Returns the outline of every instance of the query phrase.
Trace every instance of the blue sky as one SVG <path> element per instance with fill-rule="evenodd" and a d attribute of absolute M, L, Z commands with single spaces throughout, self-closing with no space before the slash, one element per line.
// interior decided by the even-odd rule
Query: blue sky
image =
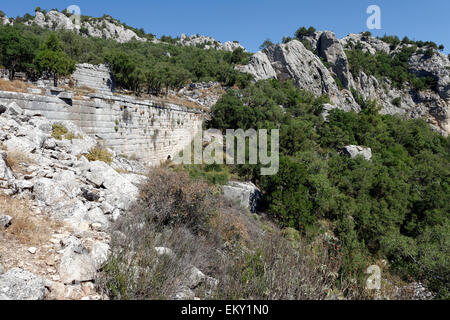
<path fill-rule="evenodd" d="M 238 40 L 250 51 L 255 52 L 263 41 L 268 37 L 274 42 L 279 42 L 284 35 L 292 35 L 298 27 L 311 25 L 320 30 L 333 30 L 338 37 L 367 30 L 366 21 L 369 15 L 365 13 L 368 6 L 374 4 L 381 7 L 382 30 L 371 30 L 374 35 L 392 34 L 417 40 L 429 40 L 445 45 L 445 52 L 450 53 L 450 0 L 311 0 L 229 0 L 225 1 L 211 0 L 122 0 L 118 1 L 96 0 L 1 0 L 0 9 L 10 17 L 29 13 L 34 14 L 35 7 L 39 6 L 44 9 L 58 8 L 60 11 L 70 5 L 74 4 L 80 6 L 83 15 L 100 16 L 106 13 L 132 26 L 142 28 L 158 36 L 165 35 L 177 36 L 183 33 L 188 35 L 198 33 L 211 36 L 221 41 Z"/>

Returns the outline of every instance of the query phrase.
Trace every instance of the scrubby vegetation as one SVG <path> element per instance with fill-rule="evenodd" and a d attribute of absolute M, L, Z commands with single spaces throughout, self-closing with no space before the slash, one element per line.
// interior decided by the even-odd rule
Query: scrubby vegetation
<path fill-rule="evenodd" d="M 99 144 L 93 148 L 91 148 L 87 154 L 83 154 L 83 156 L 85 156 L 87 160 L 92 161 L 102 161 L 108 164 L 112 163 L 112 154 L 103 146 Z"/>
<path fill-rule="evenodd" d="M 365 102 L 361 114 L 332 110 L 328 121 L 324 122 L 320 116 L 326 97 L 317 98 L 295 88 L 289 82 L 263 81 L 250 86 L 244 90 L 227 92 L 212 110 L 211 127 L 222 129 L 235 128 L 280 128 L 280 169 L 277 175 L 261 177 L 259 167 L 250 165 L 232 166 L 232 170 L 243 178 L 252 180 L 264 190 L 267 211 L 283 225 L 300 231 L 306 236 L 317 233 L 319 220 L 324 219 L 331 221 L 331 228 L 342 243 L 343 251 L 342 272 L 360 273 L 372 259 L 385 258 L 389 261 L 390 271 L 407 279 L 411 278 L 424 281 L 443 297 L 448 296 L 449 270 L 448 258 L 449 246 L 450 178 L 449 153 L 450 139 L 433 132 L 423 120 L 404 120 L 397 116 L 379 115 L 376 102 Z M 352 160 L 340 153 L 341 148 L 351 144 L 371 147 L 374 155 L 372 162 L 359 157 Z"/>
<path fill-rule="evenodd" d="M 64 126 L 60 124 L 54 124 L 52 128 L 52 137 L 58 140 L 62 140 L 64 139 L 69 140 L 78 139 L 82 139 L 83 137 L 84 136 L 74 134 L 73 132 L 69 132 L 69 130 Z"/>
<path fill-rule="evenodd" d="M 430 89 L 435 90 L 436 86 L 436 80 L 432 77 L 419 77 L 409 72 L 408 61 L 411 56 L 416 52 L 417 48 L 416 46 L 408 47 L 404 47 L 398 52 L 390 54 L 383 52 L 378 52 L 373 55 L 367 52 L 363 52 L 362 48 L 357 45 L 355 48 L 346 51 L 349 63 L 350 70 L 354 77 L 357 77 L 361 70 L 368 75 L 373 75 L 381 82 L 386 77 L 392 81 L 394 87 L 401 89 L 407 83 L 419 91 L 426 89 Z"/>
<path fill-rule="evenodd" d="M 74 63 L 90 63 L 94 64 L 109 63 L 118 85 L 124 89 L 132 90 L 137 94 L 143 92 L 158 95 L 164 89 L 177 89 L 189 82 L 217 81 L 229 86 L 235 86 L 244 87 L 250 80 L 250 75 L 240 73 L 234 69 L 234 65 L 247 63 L 250 55 L 239 48 L 232 52 L 226 52 L 212 49 L 206 50 L 194 47 L 185 47 L 168 43 L 155 44 L 151 42 L 131 41 L 122 45 L 116 41 L 84 36 L 68 30 L 51 31 L 35 26 L 28 26 L 18 23 L 13 26 L 0 26 L 0 60 L 0 64 L 9 69 L 11 80 L 16 72 L 25 72 L 30 77 L 36 77 L 44 72 L 49 72 L 56 79 L 60 76 L 69 74 L 73 71 Z"/>
<path fill-rule="evenodd" d="M 168 299 L 182 289 L 182 284 L 190 282 L 189 269 L 195 266 L 211 277 L 219 280 L 218 284 L 211 279 L 194 288 L 195 295 L 203 299 L 315 299 L 334 298 L 344 291 L 354 297 L 365 294 L 344 278 L 339 283 L 340 250 L 336 245 L 319 238 L 312 245 L 305 242 L 295 230 L 280 231 L 277 226 L 262 217 L 254 216 L 224 200 L 213 188 L 201 180 L 191 179 L 183 172 L 175 172 L 168 169 L 154 169 L 149 175 L 147 182 L 141 187 L 141 199 L 126 217 L 121 218 L 113 227 L 113 240 L 112 254 L 100 279 L 100 286 L 114 299 Z M 158 255 L 154 247 L 169 247 L 173 253 Z"/>
<path fill-rule="evenodd" d="M 378 37 L 378 39 L 382 40 L 390 45 L 390 49 L 393 50 L 397 49 L 398 46 L 402 44 L 407 44 L 415 46 L 419 48 L 426 48 L 438 50 L 438 49 L 443 51 L 444 47 L 442 44 L 438 46 L 435 42 L 429 41 L 417 41 L 409 39 L 406 35 L 401 41 L 397 36 L 384 35 L 383 37 Z"/>
<path fill-rule="evenodd" d="M 9 69 L 11 80 L 18 71 L 35 78 L 46 72 L 56 79 L 71 72 L 75 62 L 108 63 L 119 86 L 137 94 L 146 93 L 157 95 L 182 86 L 190 81 L 218 81 L 231 88 L 212 109 L 208 127 L 219 129 L 280 129 L 280 170 L 275 176 L 260 176 L 260 165 L 216 165 L 186 166 L 173 171 L 167 169 L 153 170 L 141 191 L 140 201 L 112 227 L 112 252 L 99 284 L 114 299 L 167 299 L 178 291 L 191 266 L 196 266 L 212 277 L 220 280 L 217 286 L 207 282 L 194 289 L 197 297 L 231 299 L 321 299 L 339 296 L 350 298 L 370 298 L 364 290 L 364 269 L 382 259 L 387 259 L 387 273 L 409 281 L 413 279 L 423 281 L 442 298 L 449 298 L 450 166 L 450 139 L 433 132 L 423 120 L 406 120 L 396 116 L 378 114 L 377 101 L 366 101 L 353 88 L 351 92 L 362 109 L 360 114 L 332 109 L 326 122 L 321 116 L 322 106 L 330 100 L 298 89 L 289 81 L 268 80 L 250 84 L 250 76 L 234 70 L 236 64 L 247 63 L 249 55 L 239 49 L 229 52 L 174 45 L 176 40 L 165 36 L 162 44 L 134 41 L 123 44 L 110 40 L 86 37 L 69 31 L 52 31 L 17 23 L 13 26 L 0 26 L 0 64 Z M 374 55 L 363 52 L 360 44 L 346 52 L 353 76 L 362 71 L 382 81 L 388 77 L 396 88 L 403 88 L 407 82 L 417 90 L 436 88 L 435 79 L 416 76 L 408 71 L 408 59 L 422 46 L 430 56 L 436 45 L 403 39 L 403 43 L 414 44 L 390 54 L 379 52 Z M 226 183 L 231 176 L 253 181 L 264 193 L 264 210 L 269 216 L 253 216 L 220 198 L 219 188 L 210 185 Z M 373 154 L 371 162 L 359 156 L 353 159 L 342 154 L 341 149 L 349 144 L 371 147 Z M 111 154 L 100 145 L 83 155 L 90 161 L 112 162 Z M 52 135 L 56 140 L 78 138 L 61 125 L 54 125 Z M 315 32 L 313 27 L 299 29 L 294 36 L 299 39 Z M 174 254 L 159 256 L 154 247 L 170 247 Z M 394 49 L 402 42 L 394 37 L 383 37 Z M 392 100 L 393 105 L 401 105 L 401 97 Z M 139 29 L 139 36 L 151 37 Z M 273 45 L 266 40 L 262 48 Z M 324 240 L 324 232 L 333 235 Z M 9 154 L 6 161 L 13 162 Z"/>

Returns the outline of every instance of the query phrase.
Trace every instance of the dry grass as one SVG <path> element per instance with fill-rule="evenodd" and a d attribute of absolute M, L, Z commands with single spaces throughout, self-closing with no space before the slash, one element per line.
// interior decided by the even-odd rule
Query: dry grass
<path fill-rule="evenodd" d="M 0 212 L 1 212 L 12 217 L 12 224 L 5 232 L 14 235 L 17 240 L 24 244 L 31 245 L 39 245 L 48 241 L 54 230 L 62 227 L 62 223 L 52 220 L 45 215 L 34 215 L 31 208 L 31 201 L 28 199 L 17 199 L 4 195 L 0 195 Z"/>
<path fill-rule="evenodd" d="M 12 150 L 7 152 L 7 156 L 6 161 L 8 165 L 14 173 L 24 174 L 28 174 L 27 165 L 31 165 L 36 163 L 35 162 L 27 153 Z"/>
<path fill-rule="evenodd" d="M 116 168 L 114 169 L 117 173 L 122 174 L 126 174 L 130 173 L 128 170 L 119 168 Z"/>
<path fill-rule="evenodd" d="M 74 100 L 84 100 L 84 97 L 88 96 L 90 94 L 95 93 L 95 90 L 86 86 L 81 86 L 83 87 L 70 88 L 68 88 L 74 92 Z"/>
<path fill-rule="evenodd" d="M 179 287 L 188 274 L 186 268 L 192 264 L 206 274 L 220 281 L 216 289 L 207 283 L 195 288 L 195 294 L 202 299 L 323 299 L 336 287 L 335 283 L 340 265 L 340 254 L 324 243 L 319 247 L 311 248 L 305 240 L 299 239 L 294 247 L 273 224 L 271 233 L 264 231 L 262 219 L 236 207 L 216 195 L 206 183 L 191 179 L 184 173 L 161 168 L 150 171 L 148 182 L 141 187 L 141 201 L 125 216 L 119 219 L 112 227 L 112 255 L 99 280 L 100 288 L 109 294 L 112 299 L 169 299 Z M 169 247 L 175 254 L 171 256 L 158 257 L 152 247 Z"/>
<path fill-rule="evenodd" d="M 26 93 L 28 92 L 27 88 L 36 88 L 36 87 L 32 85 L 19 80 L 10 81 L 8 80 L 0 79 L 0 90 L 3 91 L 17 92 L 22 93 Z"/>
<path fill-rule="evenodd" d="M 81 154 L 85 156 L 87 160 L 92 161 L 102 161 L 108 164 L 111 164 L 113 159 L 112 158 L 112 154 L 105 148 L 99 144 L 97 146 L 89 150 L 90 151 L 86 154 Z M 82 156 L 80 155 L 79 155 L 80 158 Z"/>
<path fill-rule="evenodd" d="M 180 105 L 188 108 L 200 110 L 205 111 L 209 111 L 209 109 L 202 105 L 195 102 L 189 100 L 185 98 L 173 95 L 169 95 L 168 97 L 152 97 L 151 99 L 164 105 L 164 104 L 169 103 L 177 105 Z"/>

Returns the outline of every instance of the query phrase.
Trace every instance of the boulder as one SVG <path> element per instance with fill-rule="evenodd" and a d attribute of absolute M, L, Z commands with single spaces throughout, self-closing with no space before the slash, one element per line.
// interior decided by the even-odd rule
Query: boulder
<path fill-rule="evenodd" d="M 18 106 L 16 102 L 11 102 L 7 107 L 7 113 L 13 116 L 23 115 L 24 114 L 24 110 L 19 106 Z"/>
<path fill-rule="evenodd" d="M 12 217 L 11 217 L 8 215 L 0 215 L 0 230 L 3 229 L 7 228 L 11 225 Z"/>
<path fill-rule="evenodd" d="M 188 287 L 182 286 L 177 291 L 171 298 L 174 300 L 194 300 L 195 296 L 195 293 L 190 289 Z"/>
<path fill-rule="evenodd" d="M 29 140 L 23 137 L 13 137 L 2 144 L 6 147 L 8 151 L 14 151 L 26 153 L 31 153 L 36 150 L 37 146 L 36 144 Z"/>
<path fill-rule="evenodd" d="M 252 212 L 257 212 L 262 198 L 262 193 L 253 183 L 249 182 L 239 182 L 233 181 L 223 187 L 224 197 L 235 202 L 248 209 Z"/>
<path fill-rule="evenodd" d="M 106 188 L 111 194 L 122 202 L 126 208 L 135 200 L 138 195 L 139 189 L 116 171 L 109 166 L 105 163 L 100 161 L 95 161 L 90 163 L 90 174 L 87 174 L 86 177 L 89 181 L 95 181 L 96 186 L 100 184 Z"/>
<path fill-rule="evenodd" d="M 96 241 L 93 245 L 91 250 L 90 253 L 95 265 L 96 269 L 99 270 L 108 259 L 108 257 L 110 253 L 110 246 L 106 243 L 98 241 Z"/>
<path fill-rule="evenodd" d="M 52 210 L 53 214 L 53 217 L 64 220 L 73 218 L 77 219 L 83 219 L 86 215 L 89 209 L 84 205 L 82 201 L 78 199 L 70 199 L 72 200 L 58 202 L 57 204 L 53 206 Z"/>
<path fill-rule="evenodd" d="M 197 268 L 193 266 L 187 271 L 187 278 L 185 283 L 184 283 L 188 288 L 193 289 L 200 285 L 202 283 L 203 283 L 206 278 L 206 275 Z"/>
<path fill-rule="evenodd" d="M 33 189 L 33 193 L 36 199 L 41 201 L 50 206 L 60 203 L 67 198 L 67 192 L 63 186 L 59 183 L 51 179 L 47 178 L 40 178 L 35 181 Z"/>
<path fill-rule="evenodd" d="M 278 77 L 273 67 L 271 62 L 268 57 L 264 52 L 261 51 L 256 53 L 250 57 L 250 63 L 246 65 L 237 67 L 239 71 L 252 74 L 255 80 L 256 81 L 269 79 Z"/>
<path fill-rule="evenodd" d="M 102 210 L 98 207 L 95 207 L 88 211 L 85 217 L 85 221 L 86 220 L 90 223 L 100 223 L 102 226 L 107 227 L 109 224 L 108 218 L 104 215 Z"/>
<path fill-rule="evenodd" d="M 26 180 L 15 180 L 14 182 L 15 188 L 21 192 L 22 191 L 27 190 L 31 190 L 33 189 L 33 185 L 32 181 Z"/>
<path fill-rule="evenodd" d="M 77 180 L 75 173 L 69 170 L 62 170 L 54 175 L 53 177 L 53 181 L 59 185 L 66 193 L 70 198 L 74 198 L 81 194 L 81 191 L 80 184 Z"/>
<path fill-rule="evenodd" d="M 96 142 L 94 139 L 85 137 L 87 138 L 83 139 L 73 139 L 70 146 L 69 151 L 71 154 L 76 156 L 81 154 L 85 154 L 89 152 L 89 150 L 95 147 L 96 146 Z"/>
<path fill-rule="evenodd" d="M 352 158 L 354 158 L 358 156 L 362 156 L 367 160 L 371 160 L 372 158 L 372 153 L 371 148 L 369 148 L 353 145 L 348 145 L 350 146 L 345 146 L 343 149 L 344 154 L 345 154 L 351 157 Z"/>
<path fill-rule="evenodd" d="M 1 152 L 0 155 L 0 180 L 10 180 L 14 178 L 14 176 L 11 170 L 7 164 L 5 160 L 7 159 L 7 153 L 5 152 Z"/>
<path fill-rule="evenodd" d="M 19 268 L 14 268 L 0 276 L 0 299 L 2 298 L 12 300 L 43 300 L 46 294 L 45 281 L 41 278 L 27 271 L 23 270 Z"/>
<path fill-rule="evenodd" d="M 57 144 L 56 145 L 56 140 L 53 138 L 49 138 L 45 140 L 42 146 L 44 149 L 53 150 L 56 148 Z"/>
<path fill-rule="evenodd" d="M 81 188 L 81 192 L 83 197 L 88 201 L 95 202 L 99 200 L 100 198 L 100 197 L 96 192 L 90 191 L 84 188 Z"/>
<path fill-rule="evenodd" d="M 70 237 L 62 240 L 63 250 L 59 269 L 59 273 L 61 281 L 66 284 L 75 284 L 87 281 L 91 281 L 95 279 L 97 269 L 96 266 L 96 262 L 92 257 L 87 249 L 83 245 L 80 240 L 74 237 Z"/>

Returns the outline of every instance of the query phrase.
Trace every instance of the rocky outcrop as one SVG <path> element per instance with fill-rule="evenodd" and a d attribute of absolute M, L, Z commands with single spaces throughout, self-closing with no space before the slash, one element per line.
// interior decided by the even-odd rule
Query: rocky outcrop
<path fill-rule="evenodd" d="M 246 50 L 239 42 L 235 41 L 226 41 L 228 42 L 224 42 L 221 46 L 220 49 L 224 51 L 231 52 L 239 48 L 243 49 L 245 52 Z"/>
<path fill-rule="evenodd" d="M 361 107 L 356 103 L 355 98 L 348 89 L 354 88 L 365 100 L 376 100 L 381 107 L 381 114 L 400 114 L 412 118 L 424 118 L 434 130 L 448 136 L 450 132 L 450 105 L 449 98 L 450 62 L 447 56 L 436 51 L 431 58 L 422 53 L 417 53 L 412 56 L 409 62 L 410 71 L 420 76 L 429 76 L 435 78 L 437 85 L 435 90 L 425 90 L 419 92 L 407 86 L 402 89 L 395 88 L 389 79 L 378 79 L 361 71 L 354 77 L 351 73 L 345 51 L 360 47 L 365 52 L 372 54 L 379 52 L 394 53 L 401 47 L 391 50 L 390 45 L 379 39 L 363 34 L 351 34 L 339 41 L 331 31 L 318 32 L 302 37 L 301 42 L 296 40 L 270 47 L 253 55 L 248 65 L 236 67 L 241 71 L 252 74 L 255 81 L 273 78 L 281 80 L 292 79 L 298 87 L 319 95 L 328 94 L 332 103 L 325 108 L 324 119 L 331 108 L 338 108 L 345 111 L 353 110 L 359 112 Z M 342 83 L 342 88 L 336 83 L 337 79 Z M 311 50 L 306 48 L 302 43 L 306 43 Z M 320 61 L 319 56 L 326 62 Z"/>
<path fill-rule="evenodd" d="M 272 63 L 264 52 L 261 51 L 256 53 L 250 57 L 250 64 L 242 66 L 237 66 L 238 70 L 245 73 L 249 73 L 253 75 L 253 76 L 256 81 L 269 79 L 278 77 L 272 65 Z"/>
<path fill-rule="evenodd" d="M 8 18 L 5 14 L 4 16 L 0 16 L 0 24 L 5 25 L 12 25 L 13 23 L 12 19 Z"/>
<path fill-rule="evenodd" d="M 41 12 L 37 11 L 34 18 L 26 23 L 26 24 L 30 25 L 34 23 L 41 27 L 53 30 L 68 30 L 80 32 L 83 34 L 97 38 L 112 39 L 122 43 L 128 42 L 134 39 L 141 41 L 147 41 L 147 39 L 139 37 L 135 32 L 127 28 L 118 21 L 111 18 L 101 18 L 103 19 L 90 18 L 79 25 L 75 24 L 74 21 L 64 14 L 54 10 L 51 10 L 45 14 Z"/>
<path fill-rule="evenodd" d="M 73 22 L 76 21 L 69 16 L 55 10 L 44 13 L 37 11 L 34 18 L 25 22 L 28 26 L 35 24 L 43 28 L 47 28 L 53 30 L 66 30 L 75 31 L 83 35 L 97 38 L 110 39 L 114 40 L 120 43 L 125 43 L 133 40 L 144 41 L 148 41 L 147 38 L 138 36 L 136 32 L 127 27 L 119 21 L 109 16 L 105 16 L 101 18 L 84 17 L 79 25 Z M 241 48 L 245 51 L 244 47 L 236 41 L 229 41 L 222 43 L 211 37 L 200 35 L 193 35 L 189 37 L 182 34 L 178 42 L 182 46 L 201 46 L 206 49 L 214 49 L 232 52 L 237 48 Z M 13 23 L 6 17 L 0 17 L 0 23 L 7 24 Z M 155 43 L 159 43 L 161 41 L 155 38 L 150 40 Z"/>
<path fill-rule="evenodd" d="M 89 151 L 96 143 L 95 139 L 87 135 L 69 121 L 51 121 L 41 116 L 30 116 L 16 108 L 7 108 L 7 111 L 0 115 L 0 143 L 5 150 L 2 155 L 4 166 L 11 174 L 5 175 L 0 180 L 0 194 L 20 199 L 29 198 L 36 215 L 47 214 L 50 220 L 58 221 L 66 230 L 55 230 L 51 240 L 50 260 L 43 263 L 51 269 L 56 269 L 45 280 L 49 288 L 48 297 L 40 277 L 35 276 L 25 271 L 13 269 L 0 276 L 0 298 L 9 299 L 40 299 L 47 298 L 57 299 L 90 297 L 97 299 L 98 295 L 93 288 L 87 291 L 86 286 L 94 281 L 98 271 L 108 258 L 110 237 L 107 232 L 110 224 L 126 211 L 132 202 L 137 199 L 139 181 L 144 181 L 146 167 L 137 162 L 120 157 L 112 150 L 107 150 L 112 156 L 111 165 L 98 161 L 89 162 L 82 154 Z M 56 123 L 64 126 L 78 138 L 72 140 L 57 140 L 51 136 L 52 126 Z M 8 157 L 21 154 L 20 170 L 11 170 L 8 163 Z M 0 228 L 14 226 L 15 220 L 8 216 L 0 214 Z M 49 251 L 47 243 L 43 246 L 26 247 L 27 254 L 38 255 L 40 251 Z M 27 262 L 25 266 L 31 269 L 31 264 Z"/>
<path fill-rule="evenodd" d="M 332 31 L 326 31 L 321 34 L 319 40 L 317 44 L 317 49 L 319 56 L 323 58 L 326 62 L 330 64 L 332 70 L 342 84 L 344 88 L 349 89 L 353 86 L 349 79 L 351 79 L 347 57 L 341 44 Z"/>
<path fill-rule="evenodd" d="M 245 50 L 245 49 L 239 42 L 235 41 L 229 41 L 222 43 L 218 41 L 211 37 L 200 35 L 195 35 L 187 36 L 184 34 L 182 34 L 178 42 L 180 44 L 183 46 L 188 46 L 201 47 L 205 49 L 213 49 L 226 51 L 231 52 L 238 48 Z"/>
<path fill-rule="evenodd" d="M 340 108 L 347 111 L 352 110 L 360 110 L 358 106 L 351 95 L 347 90 L 340 91 L 329 70 L 323 64 L 318 56 L 306 49 L 302 42 L 297 40 L 293 40 L 285 44 L 280 44 L 268 48 L 255 54 L 250 60 L 250 65 L 238 67 L 240 71 L 250 73 L 254 76 L 256 80 L 275 78 L 282 80 L 292 79 L 298 87 L 309 91 L 317 95 L 329 95 L 332 102 Z"/>
<path fill-rule="evenodd" d="M 97 272 L 106 261 L 108 257 L 109 247 L 108 243 L 96 242 L 91 250 L 88 250 L 83 244 L 81 240 L 72 236 L 61 241 L 63 249 L 61 260 L 59 267 L 59 273 L 61 281 L 65 284 L 72 284 L 95 280 Z"/>
<path fill-rule="evenodd" d="M 409 61 L 409 65 L 410 71 L 419 76 L 428 76 L 432 77 L 436 80 L 437 84 L 437 88 L 436 89 L 440 97 L 450 103 L 450 62 L 447 56 L 439 52 L 435 52 L 432 57 L 428 57 L 423 53 L 417 53 L 412 56 Z"/>
<path fill-rule="evenodd" d="M 172 91 L 169 91 L 169 94 L 176 95 L 184 98 L 195 103 L 203 106 L 209 108 L 213 107 L 216 103 L 222 96 L 225 92 L 225 88 L 218 82 L 214 82 L 210 82 L 196 83 L 191 83 L 176 92 Z"/>
<path fill-rule="evenodd" d="M 372 158 L 372 152 L 371 148 L 364 147 L 353 145 L 348 145 L 350 146 L 345 146 L 343 149 L 344 154 L 345 154 L 352 158 L 356 158 L 358 156 L 362 156 L 367 160 L 371 160 Z"/>
<path fill-rule="evenodd" d="M 379 39 L 370 36 L 366 36 L 362 34 L 350 34 L 340 40 L 340 41 L 344 49 L 350 49 L 354 48 L 358 45 L 362 47 L 363 52 L 369 52 L 370 54 L 374 54 L 377 52 L 382 52 L 389 53 L 391 52 L 389 44 Z"/>
<path fill-rule="evenodd" d="M 249 182 L 242 182 L 232 181 L 227 185 L 223 186 L 223 192 L 225 198 L 237 203 L 243 207 L 248 209 L 253 213 L 257 212 L 262 200 L 262 193 L 253 183 Z"/>

